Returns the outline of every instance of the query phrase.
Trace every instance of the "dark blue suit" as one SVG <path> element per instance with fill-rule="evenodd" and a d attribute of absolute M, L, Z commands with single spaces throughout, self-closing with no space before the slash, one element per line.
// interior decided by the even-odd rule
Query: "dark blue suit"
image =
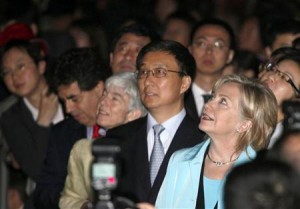
<path fill-rule="evenodd" d="M 186 93 L 184 99 L 184 103 L 186 111 L 191 117 L 194 121 L 198 123 L 200 122 L 200 118 L 199 118 L 196 105 L 194 96 L 191 87 Z"/>
<path fill-rule="evenodd" d="M 159 190 L 164 178 L 169 159 L 174 152 L 179 149 L 193 146 L 199 143 L 203 140 L 204 135 L 205 134 L 198 129 L 198 125 L 187 113 L 177 130 L 175 135 L 165 156 L 152 188 L 150 182 L 150 174 L 148 157 L 147 138 L 147 117 L 144 117 L 115 128 L 108 131 L 106 136 L 109 138 L 119 138 L 121 143 L 121 158 L 124 160 L 122 177 L 119 183 L 118 191 L 118 195 L 124 196 L 134 201 L 139 202 L 145 201 L 154 204 Z M 98 144 L 104 143 L 100 140 L 97 140 L 93 143 Z"/>
<path fill-rule="evenodd" d="M 65 181 L 67 174 L 67 166 L 70 153 L 72 147 L 78 139 L 86 138 L 86 126 L 80 124 L 72 118 L 68 118 L 53 127 L 50 134 L 49 143 L 45 162 L 44 163 L 40 174 L 38 178 L 37 186 L 34 195 L 34 200 L 37 208 L 40 209 L 54 208 L 58 208 L 58 202 L 60 197 L 60 193 L 64 186 Z"/>

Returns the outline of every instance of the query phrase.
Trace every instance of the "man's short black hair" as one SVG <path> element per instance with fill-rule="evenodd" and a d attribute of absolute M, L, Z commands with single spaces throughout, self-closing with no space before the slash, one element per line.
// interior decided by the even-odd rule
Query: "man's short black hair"
<path fill-rule="evenodd" d="M 117 43 L 121 38 L 124 34 L 130 33 L 136 35 L 136 36 L 147 37 L 152 41 L 160 40 L 160 38 L 157 32 L 152 28 L 139 23 L 134 23 L 127 26 L 122 27 L 117 33 L 114 38 L 112 42 L 110 51 L 113 52 L 115 48 Z"/>
<path fill-rule="evenodd" d="M 196 20 L 191 14 L 186 11 L 183 11 L 179 10 L 177 11 L 176 11 L 170 14 L 167 18 L 166 22 L 170 21 L 168 20 L 176 19 L 184 21 L 192 28 L 196 22 Z"/>
<path fill-rule="evenodd" d="M 36 64 L 40 63 L 38 62 L 44 59 L 41 46 L 36 42 L 32 42 L 27 40 L 12 40 L 5 44 L 1 49 L 0 55 L 1 59 L 1 67 L 2 65 L 2 59 L 5 54 L 10 50 L 13 48 L 16 48 L 22 51 L 25 51 L 33 60 L 35 64 Z"/>
<path fill-rule="evenodd" d="M 54 92 L 57 92 L 58 88 L 63 85 L 69 85 L 73 83 L 73 82 L 77 82 L 81 90 L 86 91 L 92 90 L 100 81 L 105 81 L 111 74 L 111 72 L 107 65 L 103 62 L 94 48 L 74 48 L 67 51 L 60 56 L 57 60 L 51 72 L 51 82 Z"/>
<path fill-rule="evenodd" d="M 270 18 L 266 20 L 265 21 L 265 27 L 262 32 L 262 42 L 265 47 L 269 46 L 271 48 L 277 36 L 283 34 L 300 34 L 300 21 L 292 18 L 280 18 L 276 17 L 278 18 Z"/>
<path fill-rule="evenodd" d="M 161 52 L 165 52 L 169 54 L 174 56 L 180 68 L 180 71 L 183 72 L 189 76 L 193 79 L 195 75 L 196 65 L 195 61 L 193 57 L 190 53 L 188 49 L 181 44 L 175 41 L 167 40 L 161 40 L 163 41 L 159 41 L 151 42 L 142 48 L 137 58 L 137 69 L 139 70 L 142 64 L 144 56 L 148 53 L 150 52 L 154 52 L 158 51 Z"/>

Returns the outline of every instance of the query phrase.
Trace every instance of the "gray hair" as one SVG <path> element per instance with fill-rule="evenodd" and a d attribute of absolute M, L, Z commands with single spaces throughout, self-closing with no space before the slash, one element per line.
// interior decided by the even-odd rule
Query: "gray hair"
<path fill-rule="evenodd" d="M 143 116 L 147 115 L 147 111 L 141 101 L 140 94 L 135 73 L 131 72 L 120 72 L 122 73 L 117 73 L 111 76 L 106 80 L 105 84 L 105 88 L 108 89 L 112 86 L 122 88 L 124 91 L 129 97 L 129 103 L 128 110 L 131 111 L 136 110 L 140 110 Z"/>

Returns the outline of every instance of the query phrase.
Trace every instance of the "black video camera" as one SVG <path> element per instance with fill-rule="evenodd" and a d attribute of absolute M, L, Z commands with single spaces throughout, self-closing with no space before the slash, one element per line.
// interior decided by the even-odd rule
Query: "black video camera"
<path fill-rule="evenodd" d="M 300 101 L 287 101 L 283 102 L 282 110 L 284 114 L 284 120 L 283 122 L 284 132 L 295 131 L 300 131 Z"/>
<path fill-rule="evenodd" d="M 92 153 L 94 157 L 94 160 L 91 166 L 91 172 L 92 186 L 95 192 L 96 196 L 92 206 L 89 208 L 98 209 L 116 209 L 131 208 L 135 208 L 135 203 L 126 198 L 116 196 L 112 197 L 112 190 L 116 189 L 121 175 L 121 160 L 120 155 L 121 149 L 119 145 L 120 140 L 113 138 L 104 137 L 95 141 L 92 146 Z"/>

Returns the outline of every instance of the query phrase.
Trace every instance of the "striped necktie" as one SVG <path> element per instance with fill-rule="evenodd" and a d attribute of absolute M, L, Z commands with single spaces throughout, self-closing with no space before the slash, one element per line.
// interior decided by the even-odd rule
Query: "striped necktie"
<path fill-rule="evenodd" d="M 154 144 L 150 159 L 150 176 L 151 184 L 152 186 L 156 177 L 162 162 L 164 158 L 164 150 L 160 137 L 160 135 L 165 129 L 162 125 L 158 124 L 153 126 L 154 134 Z"/>

